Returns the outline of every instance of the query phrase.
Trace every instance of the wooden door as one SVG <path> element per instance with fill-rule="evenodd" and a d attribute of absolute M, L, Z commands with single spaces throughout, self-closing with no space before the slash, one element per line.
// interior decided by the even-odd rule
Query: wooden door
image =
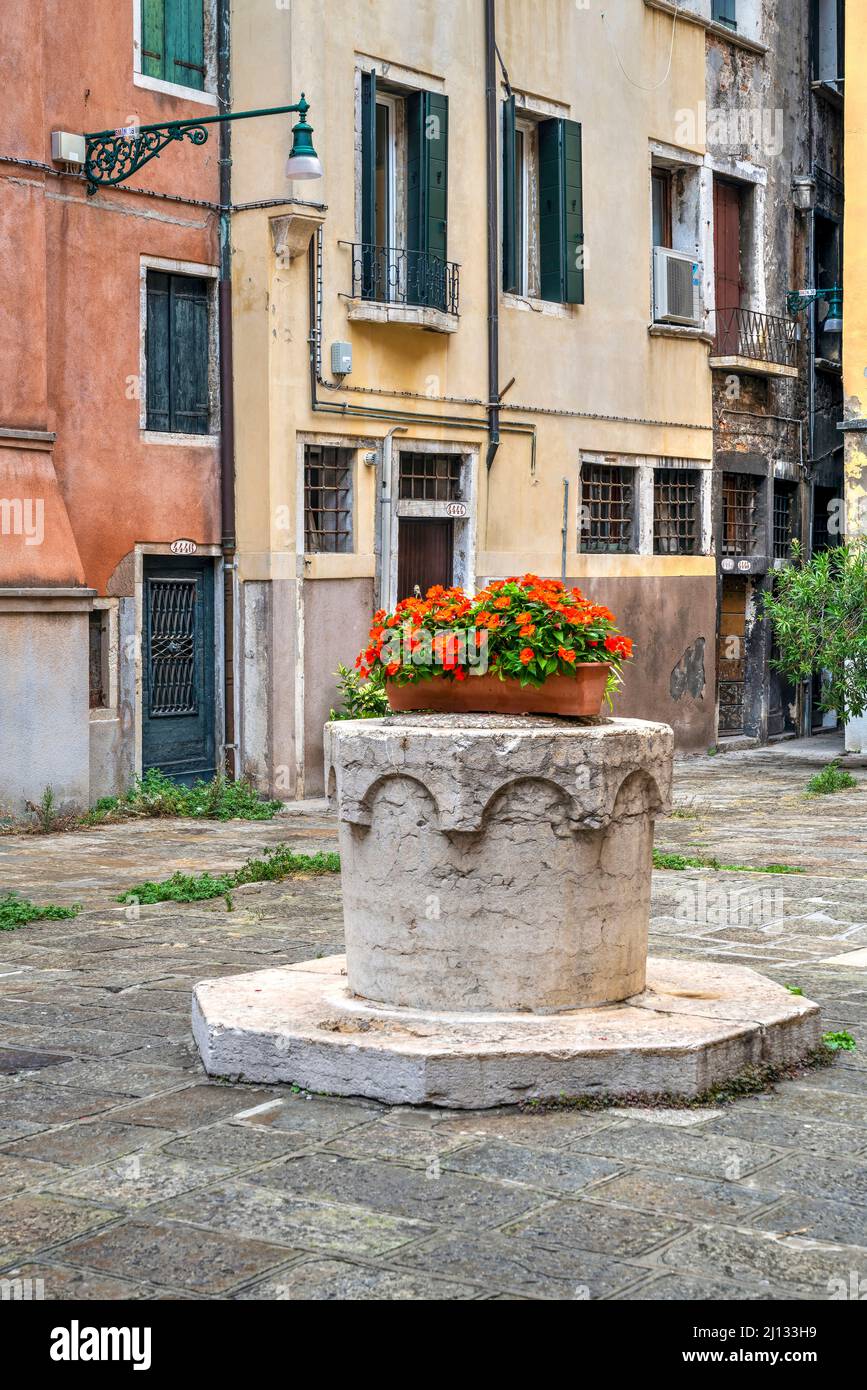
<path fill-rule="evenodd" d="M 720 735 L 743 732 L 744 718 L 745 652 L 746 627 L 747 579 L 725 577 L 722 582 L 719 629 L 717 669 L 718 675 L 719 729 Z"/>
<path fill-rule="evenodd" d="M 411 596 L 417 585 L 423 596 L 429 587 L 439 584 L 449 587 L 453 582 L 453 522 L 448 520 L 408 518 L 399 518 L 398 545 L 398 599 Z"/>
<path fill-rule="evenodd" d="M 714 182 L 714 250 L 715 272 L 716 340 L 715 351 L 720 355 L 732 355 L 738 352 L 738 315 L 734 311 L 740 308 L 743 288 L 741 276 L 741 192 L 736 184 L 715 177 Z"/>

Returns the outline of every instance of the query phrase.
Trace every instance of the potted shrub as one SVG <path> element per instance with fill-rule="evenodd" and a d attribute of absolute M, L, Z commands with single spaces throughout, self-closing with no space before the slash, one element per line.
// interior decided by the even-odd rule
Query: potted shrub
<path fill-rule="evenodd" d="M 618 631 L 614 615 L 605 607 L 589 602 L 577 588 L 567 589 L 563 583 L 529 574 L 491 583 L 471 598 L 461 588 L 432 587 L 425 595 L 400 600 L 393 613 L 376 612 L 367 646 L 355 662 L 361 677 L 384 675 L 389 704 L 393 710 L 597 715 L 620 684 L 622 663 L 632 657 L 632 641 Z"/>

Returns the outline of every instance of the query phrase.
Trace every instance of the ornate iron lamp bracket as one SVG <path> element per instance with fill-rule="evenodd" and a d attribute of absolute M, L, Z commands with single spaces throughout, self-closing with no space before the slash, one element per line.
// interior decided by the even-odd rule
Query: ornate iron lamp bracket
<path fill-rule="evenodd" d="M 159 124 L 136 126 L 85 134 L 86 150 L 85 171 L 88 195 L 93 195 L 100 187 L 117 185 L 125 181 L 152 159 L 157 158 L 168 145 L 185 139 L 196 145 L 204 145 L 209 137 L 208 126 L 235 120 L 290 113 L 299 113 L 304 124 L 309 106 L 303 93 L 298 103 L 276 107 Z"/>

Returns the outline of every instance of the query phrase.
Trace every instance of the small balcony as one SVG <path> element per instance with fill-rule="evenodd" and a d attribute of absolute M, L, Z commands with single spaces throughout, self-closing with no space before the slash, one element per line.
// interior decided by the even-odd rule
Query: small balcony
<path fill-rule="evenodd" d="M 714 310 L 713 321 L 714 338 L 709 363 L 711 368 L 769 376 L 792 378 L 797 377 L 797 321 L 793 318 L 764 313 L 749 309 L 739 307 Z"/>
<path fill-rule="evenodd" d="M 386 322 L 420 326 L 430 331 L 449 333 L 457 331 L 459 316 L 459 264 L 447 261 L 432 253 L 391 247 L 341 241 L 340 245 L 350 247 L 352 255 L 352 274 L 351 293 L 348 297 L 348 318 L 353 321 Z"/>

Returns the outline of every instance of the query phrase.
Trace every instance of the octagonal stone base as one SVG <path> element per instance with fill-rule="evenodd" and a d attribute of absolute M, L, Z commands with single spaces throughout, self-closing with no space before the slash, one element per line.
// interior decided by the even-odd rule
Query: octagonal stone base
<path fill-rule="evenodd" d="M 285 967 L 199 983 L 193 995 L 193 1032 L 208 1074 L 258 1083 L 288 1082 L 316 1092 L 372 1098 L 391 1104 L 423 1104 L 474 1109 L 557 1095 L 659 1093 L 694 1096 L 752 1066 L 796 1063 L 820 1042 L 819 1008 L 746 967 L 649 958 L 646 990 L 619 1004 L 549 1014 L 434 1012 L 377 1005 L 348 993 L 343 955 Z"/>

